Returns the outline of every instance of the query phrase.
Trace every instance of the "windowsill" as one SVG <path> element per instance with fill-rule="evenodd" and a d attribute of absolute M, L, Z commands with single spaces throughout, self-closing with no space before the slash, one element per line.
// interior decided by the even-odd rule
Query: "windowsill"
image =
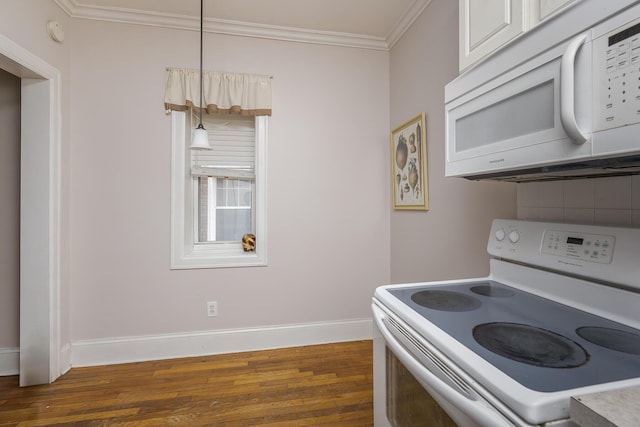
<path fill-rule="evenodd" d="M 267 260 L 255 253 L 246 253 L 231 255 L 221 256 L 217 252 L 215 258 L 211 257 L 211 253 L 205 253 L 185 255 L 177 259 L 172 259 L 170 269 L 172 270 L 195 269 L 233 268 L 236 267 L 262 267 L 267 266 Z"/>
<path fill-rule="evenodd" d="M 259 267 L 267 265 L 266 258 L 261 247 L 259 247 L 253 252 L 244 252 L 242 248 L 242 243 L 238 242 L 228 243 L 196 244 L 191 249 L 188 245 L 183 253 L 174 253 L 172 257 L 170 269 L 196 269 L 219 268 L 246 267 Z"/>

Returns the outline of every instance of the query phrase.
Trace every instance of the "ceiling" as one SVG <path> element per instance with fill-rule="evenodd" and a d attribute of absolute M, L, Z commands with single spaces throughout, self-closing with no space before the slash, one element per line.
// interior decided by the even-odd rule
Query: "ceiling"
<path fill-rule="evenodd" d="M 248 36 L 378 49 L 388 50 L 432 0 L 204 0 L 205 31 Z M 191 29 L 199 28 L 200 2 L 196 0 L 53 0 L 72 17 Z"/>

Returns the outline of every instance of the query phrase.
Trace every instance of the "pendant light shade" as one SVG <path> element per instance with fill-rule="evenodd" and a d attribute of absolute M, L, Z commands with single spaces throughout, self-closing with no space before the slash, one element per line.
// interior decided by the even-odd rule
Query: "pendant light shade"
<path fill-rule="evenodd" d="M 200 0 L 200 71 L 200 97 L 199 126 L 193 131 L 192 138 L 192 142 L 190 148 L 194 150 L 211 150 L 212 148 L 209 143 L 208 134 L 202 123 L 202 112 L 205 107 L 203 105 L 203 0 Z"/>
<path fill-rule="evenodd" d="M 211 150 L 212 148 L 209 143 L 208 134 L 207 130 L 200 124 L 197 128 L 193 130 L 192 137 L 191 146 L 190 144 L 190 149 L 195 150 Z"/>

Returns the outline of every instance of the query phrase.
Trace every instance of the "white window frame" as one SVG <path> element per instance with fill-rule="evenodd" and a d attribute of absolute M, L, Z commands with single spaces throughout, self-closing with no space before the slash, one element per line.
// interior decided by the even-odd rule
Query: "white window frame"
<path fill-rule="evenodd" d="M 188 122 L 187 112 L 172 111 L 171 196 L 171 269 L 188 269 L 267 266 L 267 205 L 267 162 L 268 118 L 264 116 L 257 116 L 255 123 L 256 146 L 255 179 L 255 223 L 256 249 L 252 252 L 244 252 L 241 242 L 194 243 L 195 214 L 193 199 L 193 183 L 190 168 L 189 148 L 190 141 L 186 139 Z"/>

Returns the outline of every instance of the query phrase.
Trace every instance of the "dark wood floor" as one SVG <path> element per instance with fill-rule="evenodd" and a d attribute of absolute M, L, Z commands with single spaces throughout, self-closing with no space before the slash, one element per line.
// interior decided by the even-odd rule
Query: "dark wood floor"
<path fill-rule="evenodd" d="M 0 377 L 0 426 L 165 426 L 281 426 L 373 426 L 372 359 L 372 341 L 351 342 L 211 356 L 73 369 L 51 385 L 18 388 L 18 377 Z"/>

